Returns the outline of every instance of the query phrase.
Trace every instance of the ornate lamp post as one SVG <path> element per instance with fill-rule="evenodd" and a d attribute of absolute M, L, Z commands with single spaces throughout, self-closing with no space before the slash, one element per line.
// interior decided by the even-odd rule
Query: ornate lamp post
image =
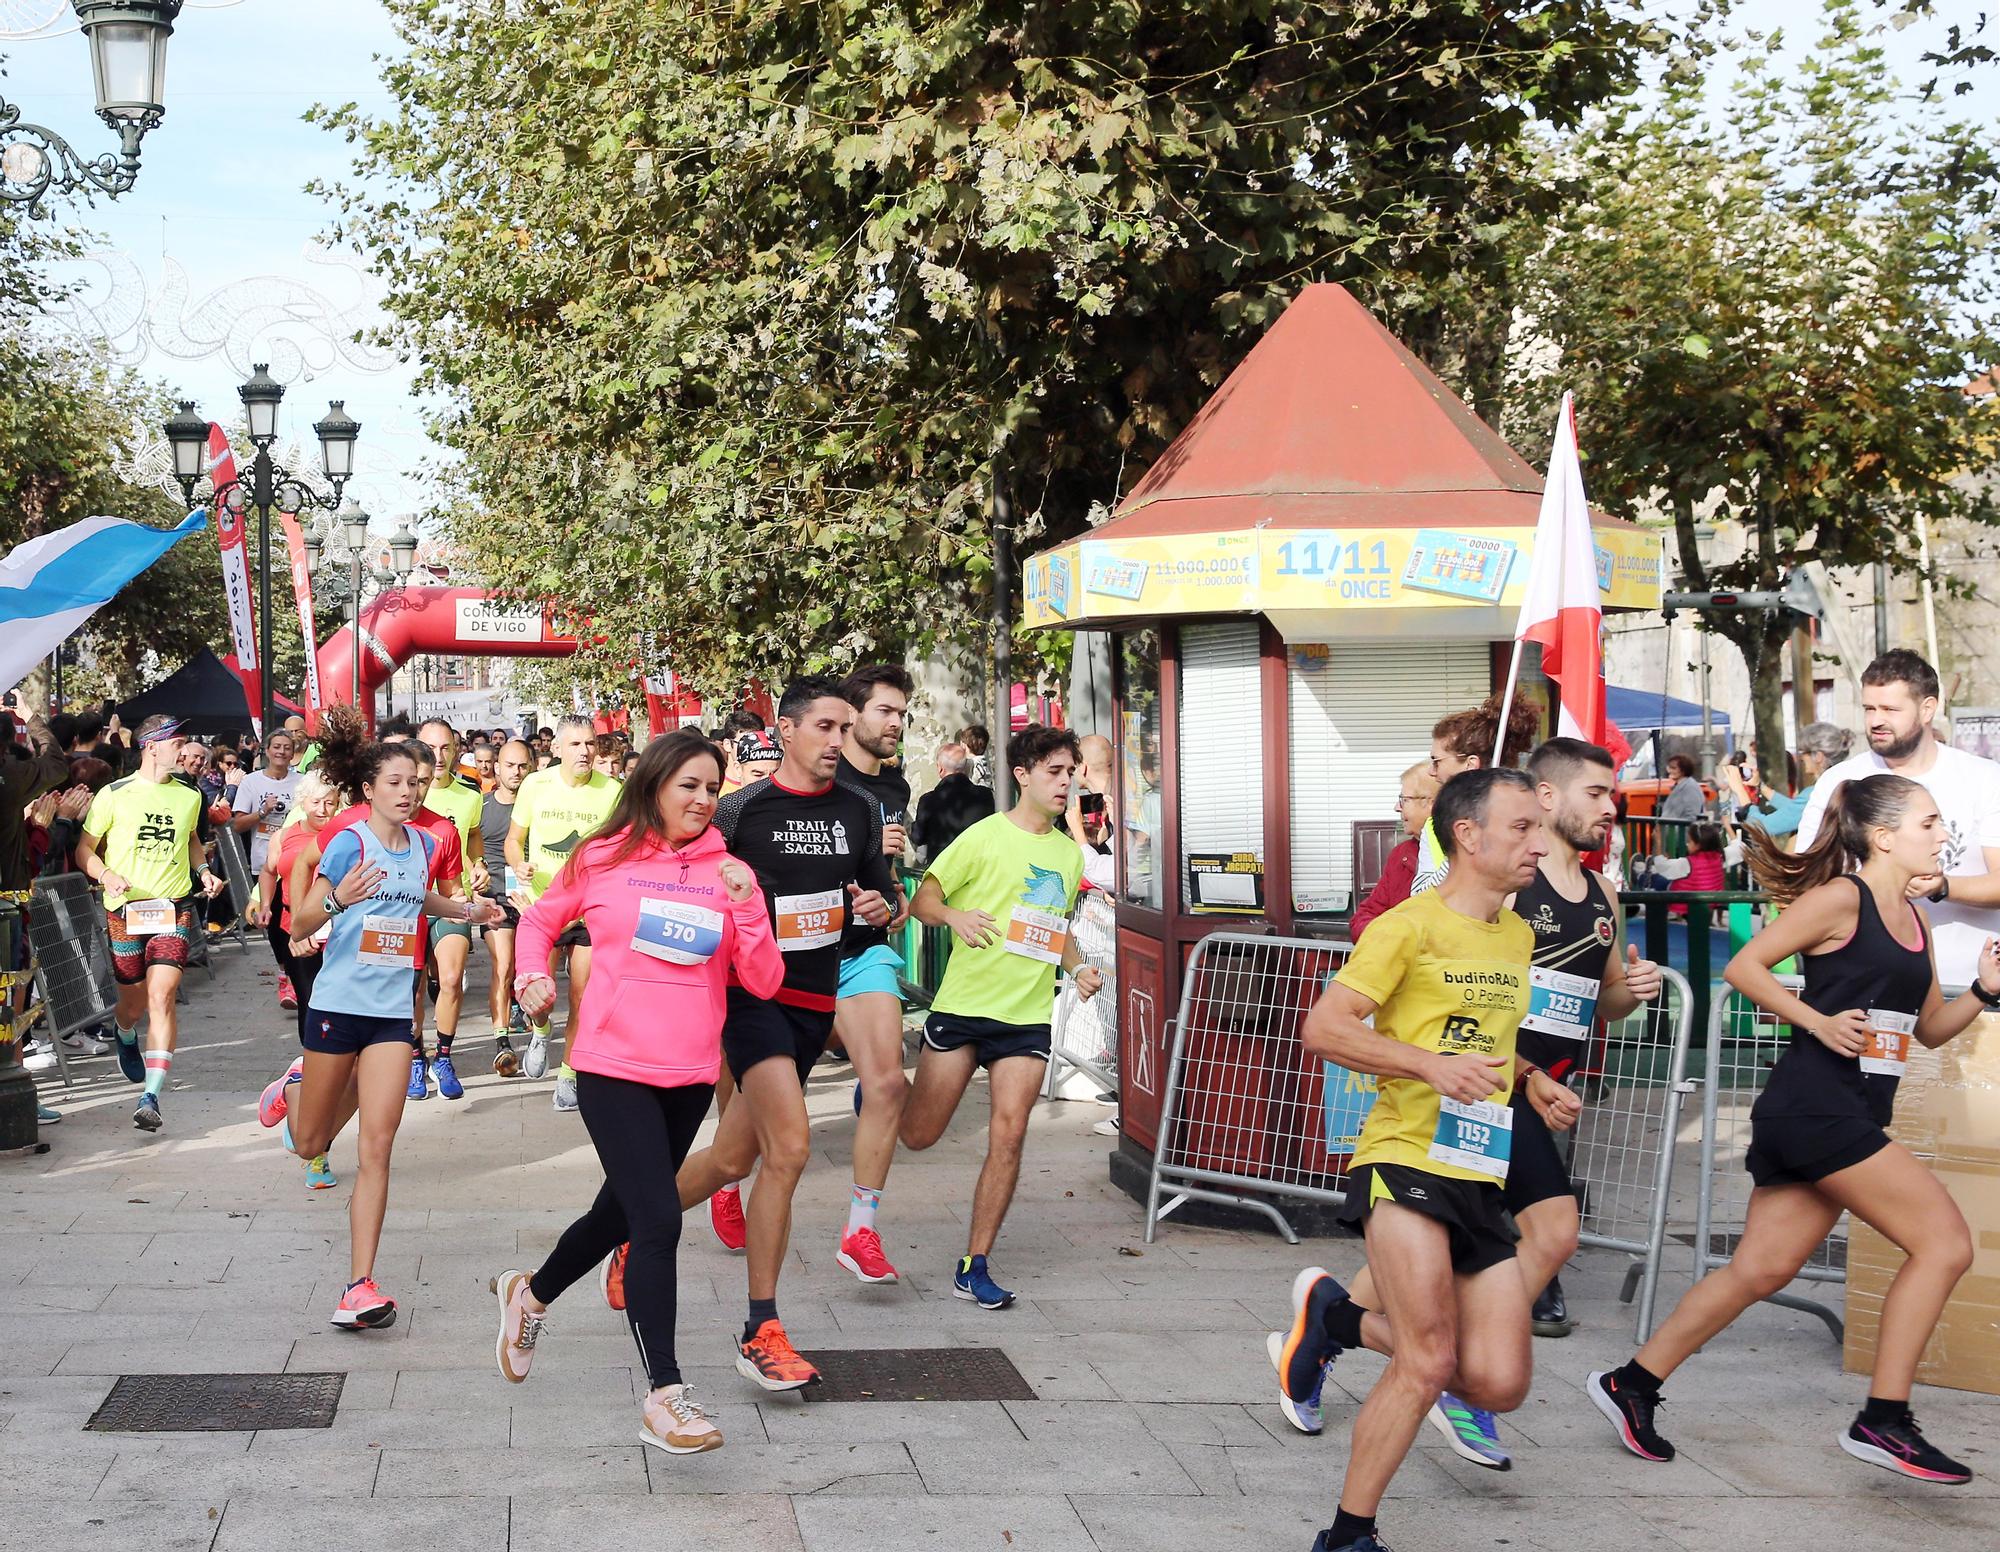
<path fill-rule="evenodd" d="M 21 119 L 21 110 L 0 97 L 0 200 L 25 205 L 31 218 L 48 215 L 44 199 L 51 189 L 65 196 L 89 186 L 113 196 L 132 188 L 138 174 L 140 141 L 163 117 L 166 44 L 184 0 L 73 0 L 73 8 L 91 51 L 97 115 L 119 135 L 119 150 L 90 157 L 74 149 L 58 132 Z"/>

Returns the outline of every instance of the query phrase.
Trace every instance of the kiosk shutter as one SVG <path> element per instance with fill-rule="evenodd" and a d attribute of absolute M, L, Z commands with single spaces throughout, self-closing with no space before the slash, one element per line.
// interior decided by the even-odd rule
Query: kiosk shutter
<path fill-rule="evenodd" d="M 1258 622 L 1233 620 L 1180 626 L 1179 748 L 1182 846 L 1184 853 L 1254 853 L 1261 858 L 1264 848 L 1263 818 L 1264 796 L 1259 659 L 1260 638 Z"/>
<path fill-rule="evenodd" d="M 1446 714 L 1478 704 L 1492 694 L 1489 643 L 1431 641 L 1409 643 L 1372 641 L 1330 645 L 1293 645 L 1289 650 L 1292 868 L 1294 909 L 1303 913 L 1339 910 L 1353 886 L 1353 825 L 1358 821 L 1392 819 L 1400 772 L 1429 753 L 1432 726 Z"/>

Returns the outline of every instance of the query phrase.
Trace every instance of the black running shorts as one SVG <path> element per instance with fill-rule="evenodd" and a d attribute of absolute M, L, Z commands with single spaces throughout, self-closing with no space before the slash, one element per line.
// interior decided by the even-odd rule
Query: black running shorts
<path fill-rule="evenodd" d="M 305 1051 L 339 1055 L 356 1054 L 375 1044 L 399 1044 L 407 1049 L 413 1046 L 413 1032 L 410 1018 L 406 1015 L 383 1017 L 310 1009 L 302 1022 L 301 1045 Z"/>
<path fill-rule="evenodd" d="M 1506 1209 L 1501 1186 L 1433 1174 L 1423 1170 L 1395 1164 L 1358 1165 L 1348 1177 L 1342 1218 L 1359 1229 L 1377 1204 L 1385 1201 L 1418 1212 L 1447 1226 L 1452 1268 L 1454 1274 L 1469 1277 L 1515 1257 L 1518 1234 Z"/>
<path fill-rule="evenodd" d="M 931 1049 L 946 1053 L 969 1046 L 975 1047 L 978 1065 L 989 1069 L 998 1061 L 1013 1056 L 1027 1056 L 1048 1062 L 1051 1049 L 1051 1025 L 1018 1026 L 984 1018 L 933 1012 L 927 1018 L 923 1032 L 924 1044 Z"/>
<path fill-rule="evenodd" d="M 738 986 L 727 988 L 725 1019 L 721 1036 L 723 1054 L 732 1075 L 740 1086 L 745 1074 L 758 1063 L 778 1056 L 794 1061 L 802 1088 L 832 1036 L 835 1015 L 831 1010 L 822 1012 L 758 998 Z"/>
<path fill-rule="evenodd" d="M 1761 1118 L 1752 1115 L 1752 1139 L 1746 1161 L 1756 1187 L 1813 1183 L 1868 1159 L 1888 1145 L 1891 1139 L 1879 1124 L 1864 1116 L 1781 1116 Z"/>
<path fill-rule="evenodd" d="M 1574 1195 L 1570 1177 L 1558 1149 L 1558 1142 L 1524 1094 L 1517 1091 L 1512 1100 L 1513 1121 L 1509 1173 L 1503 1189 L 1503 1200 L 1509 1212 L 1517 1214 L 1543 1201 Z"/>

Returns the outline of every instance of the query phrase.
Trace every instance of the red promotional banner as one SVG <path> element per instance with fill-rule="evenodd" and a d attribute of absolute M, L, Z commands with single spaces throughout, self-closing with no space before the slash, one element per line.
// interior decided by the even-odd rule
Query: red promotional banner
<path fill-rule="evenodd" d="M 305 693 L 309 730 L 317 731 L 319 711 L 322 705 L 318 668 L 310 568 L 306 551 L 302 526 L 295 513 L 280 513 L 286 541 L 302 641 L 305 646 Z"/>
<path fill-rule="evenodd" d="M 242 668 L 241 674 L 255 737 L 262 739 L 263 687 L 245 545 L 245 531 L 241 510 L 232 510 L 229 497 L 241 492 L 225 492 L 225 499 L 216 501 L 214 512 L 235 658 Z M 222 492 L 237 478 L 233 451 L 220 425 L 209 424 L 210 475 L 212 488 Z"/>

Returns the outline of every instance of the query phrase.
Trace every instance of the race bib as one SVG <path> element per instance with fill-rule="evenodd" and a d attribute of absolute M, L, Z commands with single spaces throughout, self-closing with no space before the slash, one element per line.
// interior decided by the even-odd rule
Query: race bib
<path fill-rule="evenodd" d="M 149 936 L 176 930 L 176 914 L 174 902 L 165 899 L 129 900 L 124 908 L 125 931 L 128 937 Z"/>
<path fill-rule="evenodd" d="M 839 943 L 845 921 L 844 893 L 837 889 L 815 894 L 778 896 L 774 902 L 776 935 L 780 952 L 798 952 L 828 947 Z"/>
<path fill-rule="evenodd" d="M 503 877 L 503 887 L 504 893 L 510 896 L 524 887 L 523 882 L 511 865 L 504 868 Z"/>
<path fill-rule="evenodd" d="M 1871 1008 L 1868 1012 L 1867 1044 L 1858 1057 L 1863 1074 L 1900 1077 L 1905 1073 L 1910 1044 L 1916 1024 L 1916 1015 Z"/>
<path fill-rule="evenodd" d="M 1506 1179 L 1511 1151 L 1512 1112 L 1508 1106 L 1488 1101 L 1466 1104 L 1439 1096 L 1439 1122 L 1428 1152 L 1435 1161 L 1479 1173 L 1502 1183 Z"/>
<path fill-rule="evenodd" d="M 721 946 L 723 918 L 719 912 L 698 905 L 647 898 L 640 901 L 640 911 L 631 944 L 633 951 L 673 965 L 698 965 L 707 963 Z"/>
<path fill-rule="evenodd" d="M 1009 918 L 1004 946 L 1005 952 L 1060 966 L 1068 942 L 1069 922 L 1064 915 L 1016 905 Z"/>
<path fill-rule="evenodd" d="M 360 964 L 384 968 L 414 971 L 422 920 L 386 915 L 365 915 L 362 920 L 362 931 L 356 958 Z"/>
<path fill-rule="evenodd" d="M 1530 1008 L 1521 1025 L 1561 1039 L 1586 1040 L 1592 1032 L 1601 984 L 1599 980 L 1535 966 L 1530 970 Z"/>

